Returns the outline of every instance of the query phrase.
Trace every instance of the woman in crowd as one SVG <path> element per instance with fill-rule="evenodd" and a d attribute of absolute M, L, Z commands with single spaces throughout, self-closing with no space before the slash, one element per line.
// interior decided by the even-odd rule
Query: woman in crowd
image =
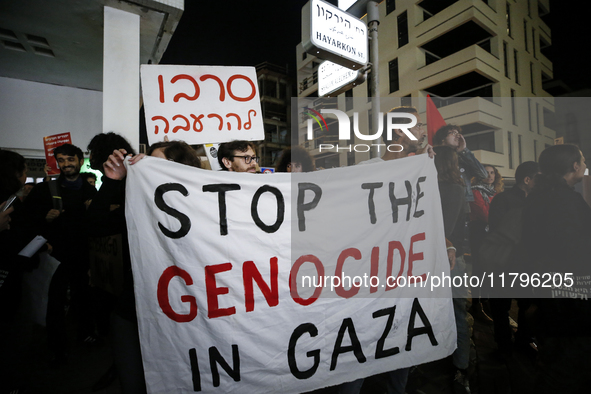
<path fill-rule="evenodd" d="M 146 391 L 140 348 L 132 275 L 124 210 L 125 204 L 125 178 L 127 174 L 123 161 L 128 152 L 133 155 L 131 148 L 124 138 L 114 133 L 96 135 L 88 146 L 91 153 L 91 166 L 96 169 L 100 168 L 104 173 L 103 184 L 89 208 L 88 214 L 94 236 L 102 236 L 120 233 L 124 237 L 123 248 L 125 270 L 122 290 L 115 305 L 115 309 L 111 316 L 111 340 L 113 347 L 116 368 L 110 368 L 97 383 L 94 388 L 101 389 L 109 385 L 114 377 L 116 369 L 124 393 L 142 393 Z M 149 155 L 200 168 L 200 161 L 194 149 L 183 141 L 167 141 L 153 144 L 148 151 Z M 141 154 L 133 157 L 133 164 L 142 159 L 145 155 Z"/>
<path fill-rule="evenodd" d="M 293 147 L 284 149 L 282 155 L 276 168 L 276 172 L 311 172 L 316 170 L 312 158 L 304 148 L 300 146 L 293 146 Z"/>
<path fill-rule="evenodd" d="M 464 252 L 462 245 L 464 237 L 464 215 L 465 197 L 464 182 L 459 171 L 458 158 L 456 151 L 452 148 L 447 146 L 438 146 L 434 148 L 436 154 L 434 160 L 437 171 L 439 191 L 441 200 L 445 234 L 446 240 L 453 245 L 447 247 L 452 277 L 463 276 L 467 270 L 463 256 Z M 470 339 L 469 324 L 467 318 L 467 310 L 468 292 L 467 287 L 454 287 L 452 289 L 454 312 L 457 331 L 457 347 L 452 356 L 453 364 L 456 369 L 454 380 L 458 392 L 469 392 L 468 369 L 469 365 Z"/>
<path fill-rule="evenodd" d="M 551 146 L 543 151 L 539 158 L 540 174 L 536 176 L 534 189 L 527 197 L 524 205 L 522 242 L 530 257 L 529 274 L 563 273 L 564 291 L 547 290 L 548 294 L 542 293 L 543 287 L 534 288 L 537 307 L 536 332 L 539 348 L 535 389 L 535 393 L 585 393 L 591 385 L 591 307 L 586 295 L 589 290 L 588 280 L 580 282 L 576 275 L 589 276 L 589 265 L 591 253 L 591 209 L 580 194 L 574 190 L 574 186 L 583 179 L 586 167 L 585 159 L 577 146 L 569 144 Z M 574 286 L 568 289 L 568 277 L 573 278 Z"/>
<path fill-rule="evenodd" d="M 480 277 L 484 271 L 479 260 L 479 250 L 488 232 L 488 215 L 490 204 L 495 195 L 503 191 L 504 186 L 502 177 L 496 168 L 491 165 L 484 165 L 488 174 L 487 178 L 476 180 L 472 179 L 472 189 L 474 201 L 470 203 L 469 237 L 472 262 L 472 274 Z M 474 317 L 485 322 L 492 323 L 492 319 L 484 312 L 480 298 L 481 294 L 479 289 L 473 289 L 472 307 L 471 312 Z"/>

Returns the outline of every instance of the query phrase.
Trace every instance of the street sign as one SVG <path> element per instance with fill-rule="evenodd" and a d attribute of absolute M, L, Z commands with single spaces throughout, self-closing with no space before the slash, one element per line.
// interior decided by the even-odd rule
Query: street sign
<path fill-rule="evenodd" d="M 356 70 L 368 64 L 368 48 L 367 27 L 363 21 L 322 0 L 310 0 L 302 9 L 302 44 L 305 51 L 319 58 L 329 60 L 338 64 Z"/>
<path fill-rule="evenodd" d="M 364 74 L 360 71 L 354 70 L 341 66 L 330 61 L 325 61 L 319 66 L 318 73 L 318 92 L 319 96 L 326 96 L 330 94 L 335 95 L 339 94 L 343 91 L 347 90 L 358 84 L 363 82 L 364 78 Z"/>

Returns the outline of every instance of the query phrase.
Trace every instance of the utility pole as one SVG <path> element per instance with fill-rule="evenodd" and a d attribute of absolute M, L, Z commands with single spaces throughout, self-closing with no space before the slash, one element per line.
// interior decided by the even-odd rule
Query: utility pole
<path fill-rule="evenodd" d="M 380 119 L 380 110 L 379 73 L 379 59 L 378 36 L 379 14 L 378 3 L 375 1 L 369 1 L 367 5 L 368 29 L 369 33 L 368 37 L 370 41 L 369 45 L 371 45 L 370 58 L 369 60 L 371 64 L 371 79 L 367 81 L 370 85 L 372 109 L 372 123 L 374 133 L 377 133 Z M 377 150 L 370 150 L 370 154 L 371 158 L 378 157 L 379 154 Z"/>

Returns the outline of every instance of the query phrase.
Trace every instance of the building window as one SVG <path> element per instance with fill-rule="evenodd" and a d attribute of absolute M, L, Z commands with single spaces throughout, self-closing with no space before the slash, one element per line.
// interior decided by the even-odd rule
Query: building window
<path fill-rule="evenodd" d="M 519 68 L 518 55 L 518 51 L 514 49 L 514 69 L 515 81 L 518 85 L 519 83 Z"/>
<path fill-rule="evenodd" d="M 529 130 L 533 132 L 532 115 L 531 104 L 531 100 L 529 97 L 527 101 L 528 105 L 528 114 Z"/>
<path fill-rule="evenodd" d="M 394 0 L 387 0 L 386 3 L 386 15 L 390 14 L 391 12 L 395 11 L 396 7 L 396 1 Z"/>
<path fill-rule="evenodd" d="M 532 27 L 532 44 L 533 55 L 537 60 L 536 45 L 536 32 L 535 28 Z"/>
<path fill-rule="evenodd" d="M 509 71 L 508 58 L 508 54 L 507 43 L 505 42 L 503 42 L 503 50 L 504 66 L 505 77 L 509 78 Z"/>
<path fill-rule="evenodd" d="M 523 160 L 522 159 L 522 136 L 520 135 L 518 135 L 518 156 L 519 164 L 522 164 Z"/>
<path fill-rule="evenodd" d="M 537 150 L 538 150 L 537 145 L 537 140 L 534 140 L 533 151 L 534 149 L 534 161 L 537 161 L 538 157 Z"/>
<path fill-rule="evenodd" d="M 525 48 L 526 52 L 529 52 L 528 41 L 528 35 L 527 22 L 524 18 L 524 38 Z"/>
<path fill-rule="evenodd" d="M 390 93 L 392 93 L 399 90 L 399 74 L 398 59 L 395 59 L 389 62 L 389 81 Z"/>
<path fill-rule="evenodd" d="M 541 134 L 540 125 L 539 106 L 539 103 L 536 103 L 536 125 L 537 133 L 540 134 Z"/>
<path fill-rule="evenodd" d="M 509 3 L 506 3 L 506 16 L 507 29 L 507 33 L 509 37 L 512 37 L 511 26 L 511 7 Z"/>
<path fill-rule="evenodd" d="M 508 132 L 508 159 L 509 163 L 508 164 L 510 169 L 513 169 L 513 156 L 512 137 L 512 132 Z"/>
<path fill-rule="evenodd" d="M 530 75 L 531 93 L 534 94 L 535 94 L 534 80 L 534 66 L 533 62 L 530 62 Z"/>
<path fill-rule="evenodd" d="M 407 12 L 405 11 L 399 15 L 398 16 L 397 20 L 398 36 L 398 46 L 399 48 L 407 44 L 409 40 L 408 35 L 408 25 Z"/>
<path fill-rule="evenodd" d="M 515 90 L 511 89 L 511 103 L 512 119 L 512 123 L 513 125 L 517 125 L 517 118 L 516 113 L 517 115 L 516 106 L 516 94 Z"/>

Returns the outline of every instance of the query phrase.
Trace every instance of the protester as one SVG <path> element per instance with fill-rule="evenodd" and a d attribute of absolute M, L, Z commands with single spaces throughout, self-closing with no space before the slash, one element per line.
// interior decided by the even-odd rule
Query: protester
<path fill-rule="evenodd" d="M 490 233 L 500 230 L 504 230 L 503 226 L 519 227 L 520 222 L 516 217 L 521 217 L 522 210 L 527 196 L 534 189 L 534 178 L 539 172 L 538 164 L 532 161 L 528 161 L 519 165 L 515 172 L 515 185 L 510 189 L 496 195 L 489 208 L 489 223 Z M 509 312 L 511 308 L 512 298 L 489 298 L 494 326 L 495 341 L 502 356 L 511 355 L 513 347 L 512 340 L 512 330 L 509 319 Z M 519 308 L 518 317 L 519 328 L 515 337 L 515 345 L 524 349 L 534 349 L 530 344 L 534 344 L 533 333 L 526 317 L 526 312 L 532 303 L 528 297 L 517 299 Z M 508 271 L 518 271 L 519 261 L 509 261 Z M 489 272 L 495 268 L 497 273 L 505 267 L 498 268 L 501 262 L 496 261 L 497 267 L 485 267 Z M 515 233 L 521 232 L 521 228 L 514 228 Z"/>
<path fill-rule="evenodd" d="M 48 343 L 56 363 L 66 363 L 67 357 L 66 306 L 68 302 L 68 287 L 70 287 L 72 308 L 76 313 L 78 322 L 78 340 L 87 343 L 96 343 L 90 303 L 90 292 L 88 274 L 88 240 L 84 225 L 84 217 L 88 202 L 96 193 L 96 189 L 80 177 L 80 171 L 84 158 L 81 149 L 71 144 L 64 144 L 54 149 L 54 154 L 60 169 L 60 177 L 55 181 L 45 182 L 38 185 L 33 189 L 25 201 L 25 205 L 30 223 L 38 233 L 46 238 L 53 247 L 53 255 L 60 263 L 51 281 L 48 298 L 47 320 Z"/>
<path fill-rule="evenodd" d="M 19 198 L 11 198 L 18 194 L 25 183 L 27 175 L 27 170 L 24 157 L 17 153 L 5 150 L 0 150 L 0 223 L 0 354 L 0 385 L 3 392 L 19 392 L 26 384 L 23 350 L 27 341 L 23 327 L 23 323 L 16 317 L 20 306 L 22 290 L 22 280 L 24 272 L 33 268 L 38 262 L 38 255 L 31 258 L 18 256 L 19 251 L 33 238 L 27 234 L 23 214 L 22 203 Z M 10 201 L 10 207 L 4 209 Z"/>
<path fill-rule="evenodd" d="M 445 234 L 446 238 L 452 243 L 455 250 L 455 263 L 451 268 L 451 277 L 463 276 L 466 271 L 463 243 L 464 237 L 464 213 L 465 199 L 464 182 L 461 176 L 458 163 L 458 156 L 455 150 L 448 146 L 438 146 L 434 148 L 436 154 L 435 158 L 442 209 Z M 452 286 L 452 292 L 457 333 L 457 347 L 452 356 L 453 364 L 456 370 L 453 383 L 455 392 L 470 393 L 468 374 L 470 346 L 470 329 L 467 317 L 468 289 L 464 286 Z"/>
<path fill-rule="evenodd" d="M 87 210 L 88 236 L 98 244 L 113 245 L 121 244 L 122 254 L 115 256 L 108 262 L 110 269 L 109 276 L 116 283 L 123 283 L 123 289 L 114 294 L 117 290 L 107 286 L 95 284 L 98 303 L 97 307 L 99 316 L 97 324 L 100 332 L 104 335 L 108 332 L 113 353 L 114 363 L 93 386 L 93 390 L 99 390 L 109 386 L 118 375 L 124 392 L 144 392 L 145 387 L 135 312 L 135 302 L 125 216 L 124 182 L 113 181 L 104 175 L 102 179 L 103 184 Z M 127 140 L 114 132 L 100 133 L 93 137 L 87 148 L 89 152 L 89 162 L 92 169 L 104 172 L 103 165 L 115 149 L 124 149 L 133 154 L 133 149 Z M 91 267 L 91 282 L 95 282 L 92 269 L 97 267 Z"/>
<path fill-rule="evenodd" d="M 472 274 L 476 276 L 481 277 L 484 271 L 480 262 L 479 251 L 483 241 L 488 231 L 488 213 L 490 204 L 496 194 L 503 191 L 503 181 L 502 177 L 496 168 L 491 165 L 483 165 L 487 173 L 487 178 L 472 178 L 472 184 L 473 201 L 470 202 L 470 212 L 469 233 L 472 267 Z M 472 306 L 470 311 L 474 318 L 490 324 L 492 320 L 484 310 L 481 298 L 481 290 L 479 287 L 472 290 Z"/>
<path fill-rule="evenodd" d="M 276 168 L 276 172 L 310 172 L 315 171 L 313 160 L 309 153 L 302 146 L 293 146 L 293 147 L 284 149 L 278 164 Z"/>
<path fill-rule="evenodd" d="M 256 147 L 253 142 L 247 141 L 235 140 L 230 142 L 220 144 L 218 149 L 217 158 L 222 170 L 234 172 L 245 172 L 256 173 L 257 169 L 257 165 L 259 158 L 256 154 Z"/>
<path fill-rule="evenodd" d="M 535 300 L 538 308 L 536 329 L 539 346 L 535 390 L 537 394 L 554 393 L 586 393 L 591 385 L 591 305 L 585 294 L 577 294 L 578 290 L 588 292 L 589 286 L 579 282 L 577 275 L 589 275 L 589 257 L 591 253 L 591 209 L 580 194 L 573 187 L 582 180 L 586 169 L 585 159 L 578 147 L 570 144 L 549 146 L 540 154 L 539 163 L 541 174 L 536 176 L 533 191 L 527 197 L 524 204 L 522 241 L 530 256 L 531 272 L 540 274 L 556 272 L 567 273 L 573 278 L 574 286 L 563 295 L 561 291 L 551 298 L 551 290 L 540 287 L 534 289 L 535 295 L 546 297 Z M 561 277 L 568 278 L 568 274 Z"/>
<path fill-rule="evenodd" d="M 93 173 L 92 173 L 88 172 L 90 173 L 82 173 L 80 174 L 83 179 L 91 185 L 96 188 L 96 184 L 97 176 Z"/>
<path fill-rule="evenodd" d="M 482 164 L 476 159 L 474 155 L 467 147 L 464 136 L 461 134 L 462 130 L 460 126 L 452 125 L 447 125 L 440 128 L 435 134 L 433 138 L 433 142 L 434 146 L 448 146 L 456 150 L 458 154 L 459 167 L 466 186 L 465 190 L 466 194 L 466 204 L 475 200 L 472 192 L 471 183 L 472 178 L 485 178 L 489 175 Z"/>
<path fill-rule="evenodd" d="M 35 183 L 31 182 L 29 182 L 24 185 L 18 194 L 20 200 L 23 201 L 24 201 L 31 191 L 35 185 Z"/>

